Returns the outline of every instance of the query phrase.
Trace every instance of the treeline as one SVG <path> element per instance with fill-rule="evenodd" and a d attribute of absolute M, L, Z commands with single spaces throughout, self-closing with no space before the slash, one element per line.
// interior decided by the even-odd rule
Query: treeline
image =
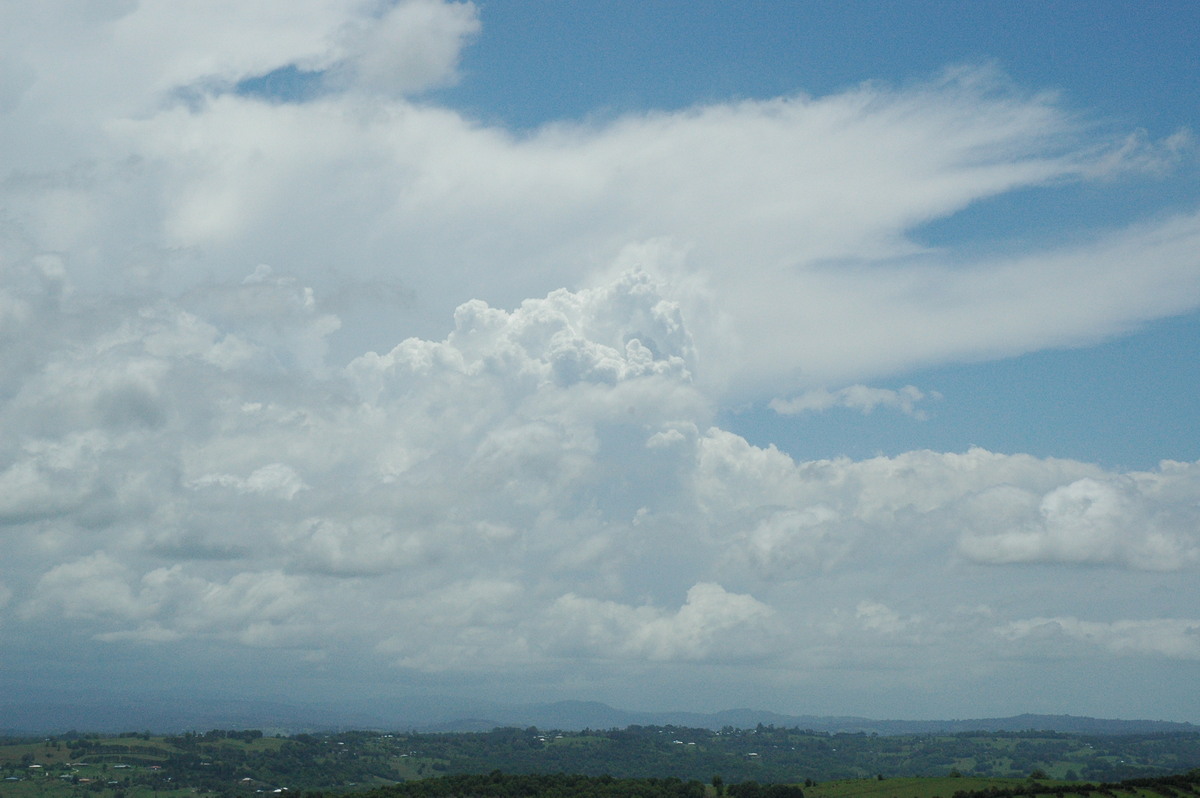
<path fill-rule="evenodd" d="M 510 774 L 495 771 L 485 775 L 462 774 L 425 779 L 363 792 L 364 798 L 706 798 L 707 788 L 701 781 L 672 778 L 615 778 L 611 776 L 589 776 L 577 774 Z M 805 798 L 800 787 L 781 784 L 762 785 L 753 781 L 717 787 L 719 791 L 732 798 Z M 305 798 L 319 798 L 310 792 Z"/>
<path fill-rule="evenodd" d="M 1168 798 L 1181 798 L 1181 796 L 1200 795 L 1200 768 L 1184 773 L 1151 778 L 1134 778 L 1116 782 L 1090 783 L 1045 784 L 1032 779 L 1027 783 L 1004 788 L 992 787 L 982 790 L 964 790 L 955 792 L 952 798 L 1036 798 L 1040 796 L 1052 796 L 1059 798 L 1072 794 L 1085 798 L 1100 796 L 1107 798 L 1118 798 L 1118 793 L 1132 794 L 1141 791 L 1149 791 Z"/>
<path fill-rule="evenodd" d="M 430 778 L 375 789 L 359 794 L 364 798 L 709 798 L 712 794 L 701 781 L 672 778 L 620 778 L 574 774 L 510 774 L 494 771 L 488 774 L 463 774 Z M 1149 792 L 1167 798 L 1183 798 L 1200 795 L 1200 769 L 1188 773 L 1149 778 L 1136 778 L 1117 782 L 1064 784 L 1060 782 L 1046 783 L 1035 780 L 1010 787 L 955 792 L 952 798 L 1065 798 L 1069 793 L 1085 798 L 1115 798 Z M 711 781 L 717 795 L 726 798 L 805 798 L 800 785 L 777 783 L 760 784 L 754 780 L 727 785 L 717 776 Z M 301 798 L 332 798 L 320 792 L 309 792 Z"/>
<path fill-rule="evenodd" d="M 181 735 L 164 737 L 164 741 L 170 744 L 186 747 L 199 743 L 223 740 L 239 740 L 245 742 L 250 742 L 263 737 L 263 732 L 257 729 L 247 730 L 226 730 L 215 729 L 202 733 L 188 731 Z"/>

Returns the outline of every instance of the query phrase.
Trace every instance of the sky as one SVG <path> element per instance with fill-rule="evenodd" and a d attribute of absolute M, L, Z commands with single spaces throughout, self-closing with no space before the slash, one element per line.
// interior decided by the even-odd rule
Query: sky
<path fill-rule="evenodd" d="M 712 711 L 745 706 L 784 713 L 923 719 L 1050 713 L 1200 722 L 1200 158 L 1200 5 L 1190 2 L 602 2 L 385 0 L 0 0 L 0 693 L 10 696 L 200 696 L 330 702 L 415 697 L 507 702 L 591 700 L 626 709 Z"/>

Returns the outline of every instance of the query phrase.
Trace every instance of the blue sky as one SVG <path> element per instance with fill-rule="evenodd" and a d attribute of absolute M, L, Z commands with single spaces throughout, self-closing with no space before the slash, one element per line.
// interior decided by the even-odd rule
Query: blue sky
<path fill-rule="evenodd" d="M 481 5 L 481 20 L 497 29 L 494 36 L 480 37 L 464 55 L 462 69 L 470 78 L 449 94 L 472 99 L 491 114 L 498 107 L 521 107 L 523 116 L 504 116 L 510 124 L 536 124 L 550 118 L 585 115 L 606 108 L 668 108 L 733 97 L 769 97 L 801 92 L 823 95 L 867 81 L 908 82 L 956 63 L 999 62 L 1013 79 L 1029 88 L 1066 91 L 1084 111 L 1158 127 L 1159 135 L 1171 132 L 1195 113 L 1196 57 L 1193 51 L 1196 8 L 1187 2 L 1147 4 L 1126 2 L 964 4 L 948 2 L 881 2 L 826 5 L 802 3 L 656 3 L 614 2 L 594 5 L 496 2 Z M 513 99 L 504 104 L 481 99 L 502 94 Z"/>
<path fill-rule="evenodd" d="M 1200 350 L 1200 320 L 1193 313 L 1153 323 L 1127 336 L 1076 349 L 1054 349 L 993 362 L 953 365 L 907 374 L 886 383 L 894 388 L 914 383 L 942 396 L 927 406 L 924 419 L 840 409 L 801 418 L 781 416 L 762 406 L 728 409 L 722 423 L 761 445 L 772 443 L 800 458 L 847 456 L 859 458 L 923 448 L 957 452 L 974 445 L 998 451 L 1033 453 L 1045 457 L 1071 457 L 1119 469 L 1151 469 L 1164 459 L 1196 460 L 1195 397 L 1200 386 L 1191 358 Z"/>
<path fill-rule="evenodd" d="M 464 52 L 461 69 L 465 79 L 442 96 L 520 127 L 611 110 L 684 107 L 702 101 L 838 91 L 865 81 L 910 82 L 955 63 L 999 62 L 1013 79 L 1030 88 L 1063 90 L 1085 112 L 1132 121 L 1164 135 L 1187 123 L 1196 110 L 1197 62 L 1192 46 L 1197 12 L 1193 4 L 1117 2 L 965 4 L 948 2 L 882 2 L 841 4 L 680 2 L 576 4 L 498 2 L 480 4 L 480 19 L 490 29 Z"/>
<path fill-rule="evenodd" d="M 698 102 L 836 92 L 869 81 L 901 85 L 923 79 L 951 64 L 994 63 L 1020 87 L 1059 92 L 1068 106 L 1094 124 L 1162 136 L 1193 126 L 1200 110 L 1200 56 L 1196 48 L 1200 9 L 1188 2 L 973 3 L 935 2 L 807 3 L 621 3 L 583 4 L 494 2 L 480 5 L 481 21 L 496 34 L 482 36 L 463 54 L 463 81 L 432 96 L 519 130 L 562 119 L 691 106 Z M 1122 468 L 1152 468 L 1160 459 L 1199 459 L 1194 397 L 1200 394 L 1200 372 L 1191 363 L 1200 346 L 1197 317 L 1187 315 L 1076 349 L 1046 351 L 1001 362 L 955 364 L 890 378 L 893 389 L 914 382 L 951 398 L 929 408 L 924 421 L 872 417 L 845 410 L 802 421 L 780 417 L 761 405 L 727 409 L 722 421 L 757 444 L 774 444 L 801 458 L 895 454 L 915 447 L 959 451 L 974 444 L 1003 451 L 1068 456 Z M 1168 173 L 1113 185 L 1075 184 L 1013 192 L 990 199 L 913 231 L 924 244 L 972 250 L 1014 248 L 1087 236 L 1089 230 L 1195 207 L 1199 174 L 1194 160 Z"/>
<path fill-rule="evenodd" d="M 710 710 L 746 705 L 780 712 L 925 718 L 1047 713 L 1200 721 L 1200 581 L 1200 369 L 1200 162 L 1197 153 L 1200 11 L 1194 3 L 606 3 L 271 0 L 237 3 L 6 4 L 0 41 L 0 259 L 0 493 L 0 688 L 14 695 L 197 695 L 359 702 L 373 695 L 489 701 L 599 700 L 623 708 Z M 267 666 L 284 661 L 289 696 Z"/>

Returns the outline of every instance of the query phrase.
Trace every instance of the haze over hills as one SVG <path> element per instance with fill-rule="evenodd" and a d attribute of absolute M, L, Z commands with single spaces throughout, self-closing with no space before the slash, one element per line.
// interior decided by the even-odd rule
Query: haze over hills
<path fill-rule="evenodd" d="M 494 710 L 487 718 L 432 725 L 447 730 L 480 730 L 502 725 L 568 729 L 625 727 L 632 725 L 670 725 L 718 730 L 725 727 L 750 728 L 760 724 L 825 732 L 874 733 L 881 734 L 950 733 L 970 731 L 1020 731 L 1032 729 L 1085 734 L 1132 734 L 1200 731 L 1200 726 L 1170 721 L 1102 719 L 1064 715 L 1023 714 L 1003 718 L 937 720 L 902 720 L 839 716 L 791 715 L 745 708 L 733 709 L 710 713 L 680 712 L 641 712 L 620 710 L 598 702 L 564 701 L 546 704 L 528 705 Z"/>
<path fill-rule="evenodd" d="M 794 715 L 744 708 L 709 713 L 687 712 L 647 712 L 618 709 L 599 702 L 571 701 L 526 705 L 470 704 L 449 699 L 377 700 L 368 704 L 335 706 L 262 700 L 210 700 L 146 695 L 135 698 L 79 700 L 12 701 L 0 704 L 0 734 L 54 734 L 71 730 L 110 733 L 143 729 L 167 734 L 190 730 L 259 728 L 274 733 L 359 729 L 465 732 L 490 730 L 502 726 L 571 730 L 670 725 L 718 730 L 726 727 L 752 728 L 760 724 L 833 733 L 843 732 L 888 735 L 982 731 L 994 732 L 1036 730 L 1098 735 L 1197 732 L 1200 726 L 1190 723 L 1150 720 L 1104 719 L 1066 715 L 1023 714 L 1000 718 L 936 720 L 904 720 L 838 716 Z"/>

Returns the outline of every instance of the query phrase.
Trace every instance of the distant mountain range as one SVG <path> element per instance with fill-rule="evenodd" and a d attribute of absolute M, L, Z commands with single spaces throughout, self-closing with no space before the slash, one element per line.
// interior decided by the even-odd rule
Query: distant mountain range
<path fill-rule="evenodd" d="M 831 733 L 848 732 L 886 735 L 1043 730 L 1082 734 L 1105 735 L 1200 732 L 1200 726 L 1190 723 L 1147 720 L 1121 720 L 1071 716 L 1024 714 L 1011 717 L 951 720 L 881 720 L 858 717 L 790 715 L 751 709 L 732 709 L 714 713 L 626 711 L 596 702 L 570 701 L 525 705 L 469 704 L 459 701 L 373 701 L 369 706 L 296 704 L 283 702 L 143 696 L 132 699 L 110 698 L 75 701 L 8 702 L 0 705 L 0 735 L 57 734 L 70 730 L 109 733 L 146 730 L 165 734 L 190 730 L 257 728 L 273 734 L 357 729 L 435 731 L 487 731 L 502 725 L 567 730 L 623 728 L 634 725 L 721 729 L 725 727 L 753 728 L 759 724 Z"/>
<path fill-rule="evenodd" d="M 787 715 L 753 709 L 735 709 L 712 713 L 623 711 L 598 702 L 563 701 L 498 709 L 479 719 L 459 719 L 453 722 L 429 725 L 425 730 L 468 731 L 489 730 L 497 726 L 535 726 L 548 729 L 623 728 L 632 725 L 660 726 L 667 725 L 718 730 L 725 727 L 752 728 L 759 724 L 823 732 L 876 733 L 882 735 L 992 731 L 1046 730 L 1072 733 L 1106 735 L 1184 732 L 1200 732 L 1200 726 L 1189 723 L 1146 720 L 1119 720 L 1061 715 L 1025 714 L 1003 718 L 948 720 L 880 720 L 856 717 L 800 715 Z"/>

